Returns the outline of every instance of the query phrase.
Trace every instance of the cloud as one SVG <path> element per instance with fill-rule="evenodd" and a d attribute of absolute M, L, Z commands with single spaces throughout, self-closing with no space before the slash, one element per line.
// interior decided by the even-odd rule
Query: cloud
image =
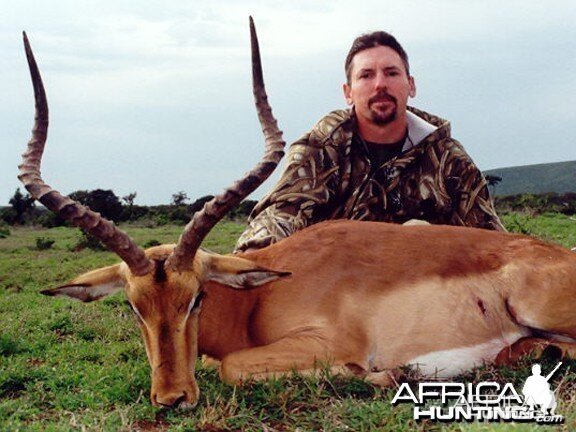
<path fill-rule="evenodd" d="M 6 5 L 0 30 L 0 80 L 1 84 L 0 127 L 3 132 L 3 157 L 0 161 L 0 195 L 6 203 L 19 183 L 15 180 L 16 166 L 32 125 L 32 92 L 21 47 L 20 31 L 27 29 L 45 79 L 51 111 L 51 126 L 44 171 L 63 192 L 109 186 L 122 195 L 136 190 L 141 204 L 167 202 L 174 191 L 185 190 L 191 198 L 217 192 L 251 166 L 262 153 L 262 139 L 252 102 L 250 78 L 248 15 L 254 15 L 260 36 L 266 84 L 272 105 L 288 141 L 298 137 L 326 112 L 342 106 L 343 60 L 354 36 L 376 28 L 392 31 L 407 48 L 420 91 L 414 104 L 449 118 L 457 135 L 482 168 L 576 158 L 573 148 L 565 144 L 576 142 L 570 96 L 576 88 L 576 27 L 576 2 L 498 1 L 348 1 L 184 1 L 120 0 L 42 2 L 23 0 Z M 546 153 L 540 150 L 546 141 Z"/>

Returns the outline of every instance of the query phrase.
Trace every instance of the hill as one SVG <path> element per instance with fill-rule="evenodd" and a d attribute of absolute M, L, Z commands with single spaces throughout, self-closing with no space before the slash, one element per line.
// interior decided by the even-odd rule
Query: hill
<path fill-rule="evenodd" d="M 564 162 L 541 164 L 501 168 L 484 171 L 485 176 L 489 175 L 501 177 L 502 181 L 498 183 L 495 187 L 489 187 L 492 193 L 500 196 L 527 193 L 537 194 L 551 192 L 559 193 L 576 192 L 576 161 L 568 161 Z"/>

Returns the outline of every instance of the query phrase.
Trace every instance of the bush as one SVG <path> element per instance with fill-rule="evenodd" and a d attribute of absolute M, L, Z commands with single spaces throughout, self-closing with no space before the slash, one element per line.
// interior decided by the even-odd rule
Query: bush
<path fill-rule="evenodd" d="M 43 237 L 39 237 L 37 238 L 36 239 L 36 246 L 37 250 L 46 250 L 51 248 L 55 242 L 55 240 Z"/>
<path fill-rule="evenodd" d="M 135 221 L 143 218 L 147 216 L 150 212 L 150 208 L 145 206 L 131 205 L 133 206 L 124 206 L 121 216 L 121 221 Z"/>
<path fill-rule="evenodd" d="M 36 222 L 45 228 L 53 228 L 63 226 L 71 226 L 65 220 L 54 213 L 49 211 L 43 212 L 38 218 Z"/>
<path fill-rule="evenodd" d="M 189 222 L 191 217 L 187 207 L 185 206 L 180 206 L 172 208 L 169 212 L 168 219 L 172 222 L 180 225 L 184 225 Z"/>
<path fill-rule="evenodd" d="M 98 189 L 90 191 L 82 190 L 69 194 L 70 198 L 90 208 L 92 211 L 100 213 L 106 219 L 116 222 L 120 220 L 122 214 L 123 208 L 119 198 L 114 193 L 112 190 L 107 190 Z"/>
<path fill-rule="evenodd" d="M 527 235 L 533 235 L 533 229 L 530 222 L 532 218 L 531 216 L 523 214 L 512 213 L 505 218 L 505 225 L 506 229 L 510 232 L 522 234 Z"/>
<path fill-rule="evenodd" d="M 10 234 L 10 230 L 8 225 L 2 222 L 0 222 L 0 238 L 5 238 L 9 236 Z"/>
<path fill-rule="evenodd" d="M 160 245 L 162 244 L 158 241 L 159 240 L 153 239 L 148 241 L 144 244 L 144 248 L 147 248 Z"/>
<path fill-rule="evenodd" d="M 5 223 L 9 225 L 13 225 L 15 222 L 17 215 L 15 211 L 11 208 L 5 208 L 0 211 L 0 219 Z"/>
<path fill-rule="evenodd" d="M 158 226 L 163 226 L 168 224 L 169 222 L 168 216 L 167 216 L 164 214 L 158 214 L 154 217 L 154 221 L 157 227 Z"/>
<path fill-rule="evenodd" d="M 245 220 L 250 214 L 257 203 L 257 201 L 251 200 L 244 200 L 227 214 L 227 218 L 230 220 Z"/>
<path fill-rule="evenodd" d="M 495 198 L 495 205 L 496 209 L 499 213 L 518 212 L 518 211 L 528 213 L 535 215 L 543 214 L 549 212 L 571 215 L 576 213 L 576 193 L 570 193 L 561 194 L 553 193 L 544 193 L 542 194 L 521 194 L 498 197 Z"/>
<path fill-rule="evenodd" d="M 72 246 L 71 250 L 76 252 L 83 250 L 87 248 L 91 250 L 98 251 L 103 251 L 107 249 L 101 242 L 98 238 L 82 230 L 81 231 L 81 235 L 77 243 L 73 246 Z"/>

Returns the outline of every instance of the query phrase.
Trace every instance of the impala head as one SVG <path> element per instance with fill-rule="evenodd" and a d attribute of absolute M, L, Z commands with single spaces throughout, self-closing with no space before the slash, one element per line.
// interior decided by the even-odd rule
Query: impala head
<path fill-rule="evenodd" d="M 19 177 L 31 195 L 60 216 L 95 236 L 122 259 L 122 263 L 85 273 L 64 286 L 41 292 L 47 295 L 66 296 L 87 302 L 96 300 L 123 289 L 139 321 L 152 373 L 151 401 L 154 405 L 163 406 L 193 405 L 198 401 L 199 390 L 194 378 L 194 366 L 197 355 L 198 316 L 202 297 L 202 284 L 208 280 L 215 280 L 236 289 L 256 287 L 288 274 L 262 268 L 243 258 L 210 254 L 198 249 L 201 242 L 217 222 L 232 208 L 259 186 L 273 171 L 283 155 L 284 142 L 267 101 L 263 80 L 257 39 L 253 22 L 250 18 L 252 49 L 253 87 L 257 111 L 265 137 L 266 150 L 262 161 L 241 179 L 205 205 L 204 209 L 196 214 L 187 226 L 176 245 L 164 245 L 142 250 L 126 234 L 98 214 L 54 190 L 41 179 L 40 166 L 48 129 L 48 108 L 42 80 L 26 35 L 24 41 L 34 89 L 36 111 L 34 128 L 20 167 Z"/>
<path fill-rule="evenodd" d="M 144 251 L 146 258 L 151 262 L 152 271 L 136 276 L 124 262 L 83 274 L 66 285 L 41 292 L 53 296 L 66 296 L 86 302 L 98 300 L 117 291 L 124 290 L 140 327 L 152 373 L 151 401 L 154 405 L 171 407 L 178 406 L 194 406 L 200 392 L 194 378 L 194 368 L 197 352 L 198 319 L 203 295 L 202 286 L 205 281 L 212 280 L 236 289 L 256 287 L 289 274 L 262 268 L 243 258 L 211 254 L 199 249 L 188 267 L 181 271 L 170 268 L 166 261 L 173 256 L 175 245 L 161 245 Z"/>

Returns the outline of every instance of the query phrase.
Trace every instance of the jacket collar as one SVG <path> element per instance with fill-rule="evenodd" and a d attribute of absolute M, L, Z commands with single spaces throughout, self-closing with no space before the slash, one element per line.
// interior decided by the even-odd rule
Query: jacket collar
<path fill-rule="evenodd" d="M 434 142 L 438 140 L 450 137 L 451 131 L 450 122 L 442 118 L 418 109 L 409 106 L 407 115 L 409 132 L 407 142 L 403 148 L 403 152 L 422 143 L 430 141 Z M 337 110 L 332 112 L 321 120 L 314 128 L 315 132 L 319 135 L 320 141 L 329 140 L 336 142 L 350 142 L 354 133 L 357 129 L 356 124 L 356 117 L 352 108 L 344 110 Z"/>
<path fill-rule="evenodd" d="M 439 126 L 436 126 L 415 114 L 410 111 L 407 111 L 407 115 L 408 135 L 404 143 L 402 150 L 403 152 L 408 150 L 411 148 L 416 146 L 420 143 L 427 137 L 437 130 Z"/>

